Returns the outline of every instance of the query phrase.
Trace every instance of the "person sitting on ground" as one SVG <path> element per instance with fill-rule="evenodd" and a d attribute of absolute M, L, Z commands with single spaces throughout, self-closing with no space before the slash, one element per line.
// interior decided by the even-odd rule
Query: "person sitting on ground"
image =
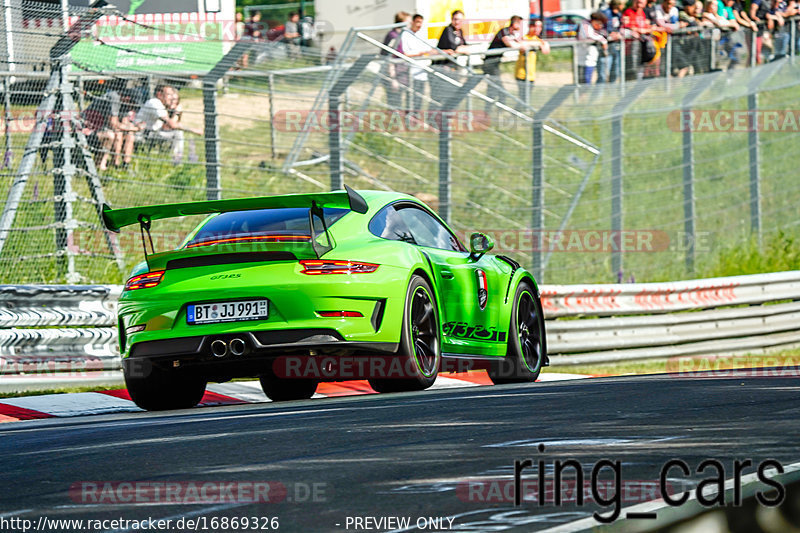
<path fill-rule="evenodd" d="M 133 147 L 133 140 L 132 133 L 137 130 L 130 122 L 125 120 L 125 116 L 130 108 L 132 100 L 132 92 L 113 88 L 100 97 L 95 98 L 82 114 L 84 126 L 84 134 L 87 135 L 90 146 L 94 147 L 99 151 L 100 157 L 97 163 L 98 170 L 106 171 L 113 150 L 114 156 L 114 166 L 121 166 L 121 157 L 120 153 L 125 145 L 125 164 L 129 163 Z M 130 136 L 130 147 L 125 139 Z"/>
<path fill-rule="evenodd" d="M 183 132 L 187 131 L 199 135 L 204 135 L 201 131 L 183 126 L 177 118 L 170 116 L 168 109 L 175 106 L 177 101 L 177 90 L 169 85 L 160 85 L 156 88 L 155 96 L 147 101 L 136 115 L 134 122 L 139 131 L 137 137 L 138 141 L 153 142 L 168 141 L 171 145 L 171 151 L 174 161 L 179 162 L 183 159 L 184 137 Z"/>

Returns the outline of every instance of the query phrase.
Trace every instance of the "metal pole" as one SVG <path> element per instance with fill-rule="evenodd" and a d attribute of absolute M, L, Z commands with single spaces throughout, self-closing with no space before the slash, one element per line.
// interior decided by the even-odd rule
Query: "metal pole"
<path fill-rule="evenodd" d="M 572 44 L 570 48 L 572 52 L 572 62 L 573 84 L 575 85 L 580 85 L 578 63 L 576 50 L 577 44 Z"/>
<path fill-rule="evenodd" d="M 203 80 L 204 133 L 206 160 L 206 200 L 218 200 L 222 198 L 221 183 L 220 152 L 219 126 L 217 120 L 217 107 L 216 80 Z"/>
<path fill-rule="evenodd" d="M 534 120 L 532 126 L 532 213 L 531 228 L 533 235 L 532 267 L 537 283 L 543 283 L 544 278 L 543 263 L 543 232 L 545 224 L 544 219 L 544 166 L 543 161 L 544 143 L 543 130 L 544 122 L 540 120 Z"/>
<path fill-rule="evenodd" d="M 667 40 L 665 54 L 665 68 L 666 66 L 665 75 L 666 78 L 670 78 L 672 69 L 672 37 L 673 36 L 669 35 Z"/>
<path fill-rule="evenodd" d="M 625 84 L 626 80 L 626 40 L 623 35 L 620 40 L 620 84 L 624 91 Z"/>
<path fill-rule="evenodd" d="M 12 0 L 4 0 L 4 26 L 6 41 L 6 52 L 8 64 L 8 71 L 16 71 L 16 66 L 14 50 L 13 25 Z"/>
<path fill-rule="evenodd" d="M 796 53 L 796 37 L 797 21 L 793 19 L 789 21 L 790 29 L 790 57 L 794 57 Z"/>
<path fill-rule="evenodd" d="M 439 113 L 440 123 L 439 146 L 439 215 L 445 222 L 449 223 L 450 219 L 451 195 L 451 181 L 452 177 L 451 170 L 451 136 L 449 115 L 449 111 L 443 110 Z"/>
<path fill-rule="evenodd" d="M 761 227 L 761 201 L 760 184 L 759 161 L 759 133 L 757 127 L 756 114 L 758 110 L 758 93 L 754 92 L 748 95 L 748 107 L 749 115 L 751 120 L 748 137 L 749 153 L 750 179 L 750 195 L 751 233 L 755 235 L 760 249 L 762 236 Z"/>
<path fill-rule="evenodd" d="M 274 100 L 273 89 L 274 83 L 274 76 L 271 71 L 268 75 L 268 99 L 269 107 L 270 127 L 271 149 L 271 156 L 273 160 L 276 159 L 276 131 L 274 125 Z"/>
<path fill-rule="evenodd" d="M 78 95 L 79 107 L 81 110 L 85 109 L 85 86 L 83 77 L 79 75 L 77 79 L 78 83 Z"/>
<path fill-rule="evenodd" d="M 338 93 L 337 94 L 331 93 L 329 96 L 329 122 L 330 126 L 329 137 L 329 150 L 330 182 L 332 191 L 343 189 L 343 181 L 342 177 L 343 173 L 342 140 L 340 120 L 340 109 L 341 99 Z"/>
<path fill-rule="evenodd" d="M 612 173 L 611 180 L 611 215 L 612 235 L 616 246 L 612 246 L 612 270 L 615 275 L 623 271 L 623 258 L 621 248 L 621 233 L 623 225 L 623 166 L 622 162 L 623 144 L 623 131 L 622 116 L 618 114 L 612 120 L 612 140 L 611 169 Z"/>
<path fill-rule="evenodd" d="M 684 204 L 684 229 L 685 263 L 687 272 L 690 274 L 694 272 L 695 255 L 695 206 L 694 183 L 694 170 L 692 132 L 691 128 L 687 127 L 683 132 L 683 182 Z M 681 113 L 690 113 L 690 109 L 684 109 Z"/>
<path fill-rule="evenodd" d="M 69 0 L 61 0 L 62 22 L 63 30 L 66 32 L 69 28 Z"/>
<path fill-rule="evenodd" d="M 60 91 L 61 99 L 61 104 L 59 112 L 59 124 L 61 136 L 61 143 L 53 148 L 54 200 L 56 257 L 59 277 L 65 274 L 65 278 L 68 283 L 75 283 L 79 277 L 75 270 L 75 255 L 73 249 L 73 232 L 76 225 L 73 215 L 73 203 L 75 199 L 72 181 L 76 170 L 72 158 L 75 147 L 74 139 L 71 133 L 72 126 L 70 112 L 65 105 L 66 96 L 72 91 L 72 86 L 68 79 L 68 68 L 66 60 L 59 68 L 61 75 Z"/>
<path fill-rule="evenodd" d="M 753 67 L 757 64 L 757 31 L 750 30 L 751 41 L 750 52 L 750 66 Z"/>
<path fill-rule="evenodd" d="M 1 254 L 15 219 L 16 213 L 22 198 L 27 181 L 32 172 L 38 156 L 38 151 L 42 144 L 48 118 L 52 115 L 56 105 L 57 90 L 60 79 L 60 73 L 56 68 L 52 72 L 45 91 L 45 97 L 35 113 L 36 121 L 33 131 L 27 141 L 20 164 L 14 176 L 14 180 L 8 192 L 7 199 L 0 220 L 0 252 Z"/>

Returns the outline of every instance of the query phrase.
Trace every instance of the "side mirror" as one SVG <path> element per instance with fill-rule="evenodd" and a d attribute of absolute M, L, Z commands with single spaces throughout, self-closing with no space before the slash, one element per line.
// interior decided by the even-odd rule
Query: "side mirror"
<path fill-rule="evenodd" d="M 476 232 L 471 234 L 470 239 L 470 246 L 471 256 L 476 260 L 489 251 L 494 248 L 494 243 L 492 239 L 483 233 Z"/>

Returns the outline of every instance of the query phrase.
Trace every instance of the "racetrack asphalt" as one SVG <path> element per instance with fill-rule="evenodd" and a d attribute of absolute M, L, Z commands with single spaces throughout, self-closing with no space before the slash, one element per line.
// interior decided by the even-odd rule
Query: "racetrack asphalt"
<path fill-rule="evenodd" d="M 278 517 L 280 531 L 539 531 L 585 517 L 600 509 L 606 516 L 612 508 L 566 501 L 559 505 L 506 501 L 516 459 L 543 460 L 549 478 L 556 460 L 577 459 L 588 478 L 594 464 L 601 459 L 619 460 L 629 505 L 651 497 L 663 463 L 674 457 L 685 461 L 692 471 L 688 477 L 673 469 L 669 482 L 684 489 L 709 475 L 693 472 L 703 459 L 717 459 L 725 466 L 724 478 L 733 476 L 733 460 L 750 459 L 754 465 L 771 458 L 786 466 L 800 461 L 800 383 L 796 377 L 728 377 L 690 378 L 664 374 L 654 375 L 322 399 L 278 404 L 237 405 L 158 413 L 130 413 L 7 423 L 0 427 L 0 520 L 3 531 L 19 531 L 9 519 L 29 520 L 42 531 L 42 519 L 109 520 L 89 530 L 143 531 L 110 520 L 172 519 L 170 530 L 242 531 L 242 523 L 223 529 L 220 517 Z M 163 493 L 131 496 L 115 482 L 183 483 L 176 497 L 188 497 L 191 487 L 270 482 L 272 502 L 216 501 L 212 495 L 202 503 L 169 503 Z M 79 531 L 76 525 L 58 528 L 52 523 L 46 531 Z M 411 529 L 404 529 L 396 519 L 408 519 Z M 523 478 L 535 479 L 535 470 L 525 470 Z M 185 519 L 196 519 L 196 528 L 187 528 Z M 175 521 L 184 517 L 182 529 Z"/>

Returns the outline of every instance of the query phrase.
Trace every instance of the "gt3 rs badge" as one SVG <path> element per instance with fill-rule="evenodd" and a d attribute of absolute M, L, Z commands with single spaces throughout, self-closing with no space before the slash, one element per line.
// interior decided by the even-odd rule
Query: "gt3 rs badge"
<path fill-rule="evenodd" d="M 482 270 L 476 270 L 477 277 L 478 293 L 478 301 L 480 310 L 484 310 L 486 308 L 488 297 L 488 289 L 486 273 Z"/>

